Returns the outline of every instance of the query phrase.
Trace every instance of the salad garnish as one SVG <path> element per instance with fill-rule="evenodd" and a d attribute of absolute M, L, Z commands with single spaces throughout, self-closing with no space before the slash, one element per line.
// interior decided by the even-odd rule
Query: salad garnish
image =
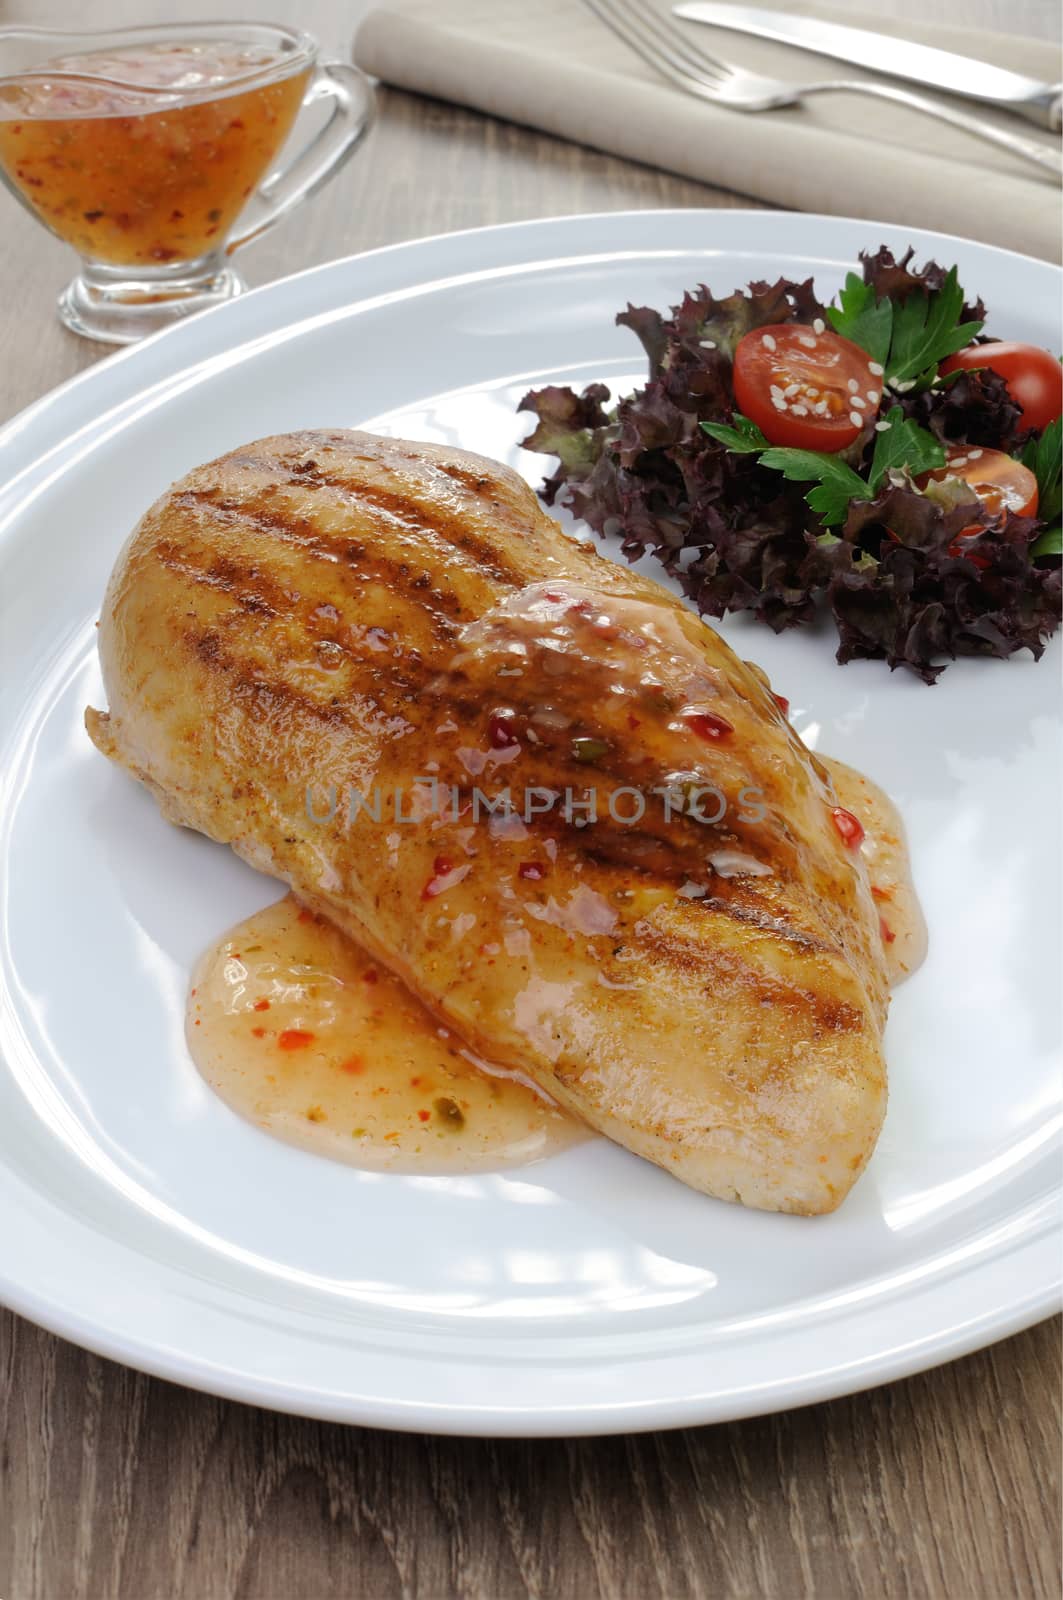
<path fill-rule="evenodd" d="M 826 528 L 844 522 L 852 500 L 872 500 L 891 471 L 905 471 L 912 476 L 946 464 L 945 449 L 934 436 L 907 417 L 898 406 L 891 409 L 884 422 L 875 424 L 873 451 L 865 478 L 835 455 L 800 449 L 771 446 L 758 426 L 736 412 L 732 426 L 703 422 L 700 428 L 734 452 L 759 455 L 760 465 L 782 472 L 787 480 L 801 482 L 815 482 L 816 486 L 805 494 L 806 501 Z"/>
<path fill-rule="evenodd" d="M 630 305 L 616 320 L 637 334 L 650 361 L 647 383 L 614 403 L 605 385 L 533 390 L 521 404 L 538 418 L 525 447 L 559 458 L 541 493 L 548 503 L 561 502 L 604 537 L 617 537 L 630 561 L 652 552 L 705 616 L 747 611 L 777 631 L 807 624 L 826 608 L 838 629 L 837 660 L 882 659 L 934 683 L 948 660 L 964 654 L 1004 657 L 1025 648 L 1038 657 L 1060 621 L 1060 425 L 1063 379 L 1056 357 L 1034 347 L 996 342 L 984 336 L 985 307 L 967 300 L 955 267 L 914 266 L 911 250 L 898 259 L 885 247 L 863 256 L 834 303 L 821 304 L 812 280 L 760 282 L 719 300 L 702 285 L 667 315 Z"/>

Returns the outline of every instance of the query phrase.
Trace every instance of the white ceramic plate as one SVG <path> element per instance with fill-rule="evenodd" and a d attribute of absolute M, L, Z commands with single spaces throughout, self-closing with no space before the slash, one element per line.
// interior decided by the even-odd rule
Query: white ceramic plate
<path fill-rule="evenodd" d="M 202 460 L 263 434 L 314 425 L 355 425 L 463 445 L 514 463 L 535 483 L 545 463 L 518 448 L 528 424 L 514 404 L 531 383 L 636 380 L 642 353 L 612 317 L 628 300 L 665 306 L 700 279 L 723 293 L 753 277 L 812 274 L 829 295 L 861 248 L 885 241 L 960 263 L 963 281 L 991 306 L 991 332 L 1060 348 L 1054 268 L 970 243 L 870 224 L 806 216 L 687 211 L 572 218 L 455 235 L 341 261 L 270 286 L 108 361 L 47 397 L 0 434 L 6 484 L 0 494 L 5 600 L 2 1047 L 0 1074 L 0 1296 L 17 1311 L 103 1354 L 207 1390 L 298 1412 L 377 1425 L 473 1433 L 603 1432 L 726 1419 L 850 1392 L 968 1351 L 1047 1315 L 1057 1303 L 1058 892 L 1057 653 L 1042 661 L 957 663 L 933 690 L 878 663 L 836 667 L 828 632 L 779 637 L 740 620 L 724 630 L 789 696 L 808 741 L 869 771 L 902 803 L 932 935 L 929 962 L 897 996 L 889 1025 L 890 1115 L 872 1165 L 837 1215 L 811 1220 L 756 1214 L 704 1198 L 603 1140 L 519 1171 L 459 1178 L 390 1176 L 354 1171 L 282 1145 L 233 1116 L 199 1081 L 182 1042 L 186 979 L 192 959 L 223 929 L 279 893 L 222 849 L 163 823 L 147 795 L 94 753 L 81 727 L 83 706 L 102 703 L 93 624 L 116 551 L 141 512 L 171 480 Z"/>

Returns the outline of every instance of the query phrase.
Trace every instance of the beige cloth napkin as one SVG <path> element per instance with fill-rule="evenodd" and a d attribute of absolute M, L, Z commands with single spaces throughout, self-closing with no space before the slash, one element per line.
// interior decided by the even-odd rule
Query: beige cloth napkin
<path fill-rule="evenodd" d="M 364 70 L 393 85 L 462 104 L 590 146 L 786 207 L 938 229 L 1058 261 L 1062 252 L 1060 188 L 1017 157 L 920 114 L 875 99 L 842 92 L 814 97 L 803 107 L 747 115 L 702 102 L 669 86 L 577 0 L 393 0 L 367 16 L 355 36 L 355 59 Z M 965 53 L 1053 82 L 1060 78 L 1059 52 L 1046 41 L 933 25 L 900 24 L 787 0 L 770 0 L 773 6 L 877 28 Z M 688 24 L 692 36 L 710 54 L 754 71 L 797 81 L 833 76 L 860 77 L 859 71 L 775 43 Z M 1052 140 L 1025 121 L 963 102 L 951 101 L 1037 139 Z M 667 0 L 643 0 L 647 10 L 667 11 Z"/>

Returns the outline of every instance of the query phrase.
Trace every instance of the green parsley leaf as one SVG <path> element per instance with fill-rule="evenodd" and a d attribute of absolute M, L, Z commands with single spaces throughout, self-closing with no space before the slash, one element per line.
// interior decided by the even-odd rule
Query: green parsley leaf
<path fill-rule="evenodd" d="M 747 454 L 756 453 L 768 447 L 768 441 L 758 426 L 736 410 L 733 414 L 733 426 L 706 422 L 700 424 L 703 430 L 734 453 Z"/>
<path fill-rule="evenodd" d="M 1063 525 L 1058 525 L 1044 531 L 1030 547 L 1030 555 L 1034 558 L 1051 555 L 1063 555 Z"/>
<path fill-rule="evenodd" d="M 929 386 L 936 391 L 943 391 L 950 388 L 961 379 L 975 372 L 982 372 L 987 370 L 983 367 L 969 368 L 961 367 L 943 376 L 940 371 Z"/>
<path fill-rule="evenodd" d="M 873 494 L 870 484 L 835 456 L 806 450 L 770 447 L 761 454 L 761 465 L 778 470 L 790 481 L 812 481 L 817 485 L 804 496 L 808 504 L 821 518 L 826 527 L 844 522 L 851 499 L 871 499 Z"/>
<path fill-rule="evenodd" d="M 958 281 L 957 268 L 950 268 L 941 290 L 929 295 L 917 290 L 895 305 L 890 349 L 886 369 L 887 381 L 925 388 L 935 379 L 940 362 L 969 344 L 984 325 L 980 322 L 958 323 L 964 301 L 964 292 Z"/>
<path fill-rule="evenodd" d="M 1038 517 L 1047 523 L 1052 523 L 1063 514 L 1063 419 L 1055 419 L 1043 432 L 1039 440 L 1029 440 L 1020 457 L 1023 464 L 1034 472 L 1038 486 Z"/>
<path fill-rule="evenodd" d="M 944 466 L 946 458 L 945 450 L 930 432 L 911 420 L 906 420 L 901 406 L 893 406 L 885 418 L 886 427 L 877 433 L 870 471 L 870 486 L 873 492 L 877 491 L 883 479 L 891 469 L 904 469 L 914 478 L 923 472 Z"/>
<path fill-rule="evenodd" d="M 838 297 L 839 305 L 827 307 L 826 316 L 834 330 L 867 352 L 872 359 L 881 365 L 885 365 L 890 348 L 894 313 L 893 303 L 887 298 L 876 301 L 873 288 L 865 283 L 857 273 L 850 272 Z"/>
<path fill-rule="evenodd" d="M 1052 555 L 1063 555 L 1063 424 L 1063 419 L 1055 419 L 1043 432 L 1039 440 L 1030 440 L 1025 447 L 1020 459 L 1035 475 L 1038 485 L 1038 518 L 1049 524 L 1030 547 L 1030 555 L 1035 558 Z"/>
<path fill-rule="evenodd" d="M 834 454 L 771 446 L 757 425 L 737 411 L 733 416 L 733 425 L 701 422 L 702 429 L 734 453 L 759 455 L 761 465 L 779 471 L 789 480 L 814 484 L 804 498 L 828 528 L 844 522 L 852 499 L 872 499 L 886 473 L 892 468 L 904 468 L 913 476 L 944 464 L 945 451 L 929 432 L 905 417 L 900 406 L 894 406 L 886 419 L 891 426 L 877 434 L 869 481 L 863 478 Z"/>

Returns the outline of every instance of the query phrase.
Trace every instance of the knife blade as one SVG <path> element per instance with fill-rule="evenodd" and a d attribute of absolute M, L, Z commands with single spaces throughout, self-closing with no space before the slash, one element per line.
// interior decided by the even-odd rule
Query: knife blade
<path fill-rule="evenodd" d="M 1016 112 L 1043 126 L 1060 128 L 1061 85 L 1043 82 L 992 64 L 936 47 L 861 28 L 766 8 L 726 3 L 721 0 L 686 0 L 674 7 L 674 14 L 687 20 L 785 42 L 803 50 L 841 60 L 880 74 L 916 82 L 937 90 L 997 105 Z"/>

